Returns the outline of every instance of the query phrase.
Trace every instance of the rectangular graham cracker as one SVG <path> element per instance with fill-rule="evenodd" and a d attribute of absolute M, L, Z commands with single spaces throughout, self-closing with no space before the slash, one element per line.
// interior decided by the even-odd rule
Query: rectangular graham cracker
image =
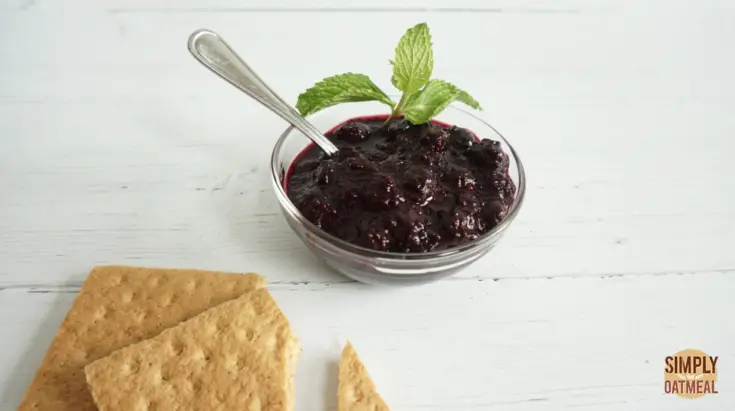
<path fill-rule="evenodd" d="M 255 411 L 292 411 L 294 407 L 293 376 L 301 349 L 299 340 L 293 332 L 288 321 L 265 288 L 248 293 L 234 300 L 225 302 L 150 339 L 128 346 L 86 366 L 85 371 L 89 388 L 100 411 L 203 411 L 232 410 Z"/>
<path fill-rule="evenodd" d="M 149 338 L 218 304 L 236 298 L 245 293 L 264 286 L 265 279 L 255 274 L 240 274 L 195 270 L 143 268 L 120 266 L 104 266 L 94 268 L 88 277 L 59 329 L 19 407 L 19 411 L 97 411 L 87 387 L 83 370 L 86 365 L 127 345 Z"/>
<path fill-rule="evenodd" d="M 375 385 L 366 368 L 356 352 L 352 344 L 348 341 L 342 352 L 339 367 L 338 392 L 338 411 L 389 411 L 389 408 L 381 396 L 377 391 Z"/>

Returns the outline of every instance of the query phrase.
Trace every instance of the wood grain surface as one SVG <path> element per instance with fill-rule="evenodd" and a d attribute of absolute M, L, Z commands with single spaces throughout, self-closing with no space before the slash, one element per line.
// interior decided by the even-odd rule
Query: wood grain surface
<path fill-rule="evenodd" d="M 325 0 L 217 1 L 111 0 L 100 1 L 0 0 L 0 161 L 0 410 L 14 410 L 85 275 L 96 264 L 122 264 L 260 272 L 270 278 L 274 293 L 305 342 L 297 380 L 297 410 L 335 409 L 337 361 L 343 340 L 352 340 L 390 406 L 396 410 L 723 410 L 735 408 L 735 335 L 730 316 L 735 310 L 735 161 L 735 104 L 734 3 L 726 1 L 504 0 Z M 198 65 L 185 48 L 188 35 L 202 26 L 217 31 L 290 103 L 317 79 L 344 71 L 364 72 L 389 91 L 393 48 L 406 27 L 427 21 L 434 38 L 435 74 L 470 91 L 486 107 L 482 115 L 514 144 L 526 166 L 529 185 L 524 208 L 504 239 L 490 254 L 454 278 L 424 287 L 395 290 L 361 286 L 325 270 L 294 236 L 279 213 L 269 180 L 269 156 L 285 122 Z M 687 347 L 720 356 L 719 395 L 689 401 L 663 394 L 663 358 Z"/>

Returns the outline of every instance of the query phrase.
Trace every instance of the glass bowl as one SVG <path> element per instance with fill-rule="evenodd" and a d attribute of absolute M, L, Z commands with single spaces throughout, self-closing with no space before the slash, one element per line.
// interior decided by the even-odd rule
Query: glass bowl
<path fill-rule="evenodd" d="M 516 186 L 516 197 L 506 216 L 493 230 L 470 242 L 452 249 L 420 253 L 402 253 L 377 251 L 346 242 L 323 231 L 305 218 L 289 199 L 284 189 L 283 181 L 291 163 L 303 149 L 312 144 L 310 140 L 292 126 L 286 129 L 275 144 L 271 159 L 272 184 L 284 217 L 288 224 L 315 256 L 327 266 L 352 279 L 365 283 L 377 285 L 413 285 L 429 283 L 455 274 L 485 255 L 495 246 L 519 212 L 525 195 L 525 173 L 520 159 L 511 145 L 490 125 L 466 111 L 452 104 L 433 120 L 465 128 L 474 133 L 480 139 L 489 138 L 500 142 L 504 151 L 509 155 L 509 174 Z M 339 105 L 323 110 L 307 118 L 323 133 L 351 118 L 387 114 L 387 107 L 379 103 L 365 102 Z"/>

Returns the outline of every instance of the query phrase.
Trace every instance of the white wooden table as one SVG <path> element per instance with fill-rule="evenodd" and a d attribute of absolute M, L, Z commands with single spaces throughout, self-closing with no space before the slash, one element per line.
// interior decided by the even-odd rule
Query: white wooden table
<path fill-rule="evenodd" d="M 269 277 L 275 296 L 303 339 L 304 351 L 297 376 L 297 410 L 334 410 L 336 382 L 333 367 L 344 339 L 351 338 L 393 410 L 735 410 L 735 251 L 735 80 L 735 6 L 729 1 L 353 0 L 185 1 L 145 0 L 1 0 L 0 5 L 0 264 L 0 410 L 15 409 L 87 272 L 97 263 L 255 271 Z M 403 30 L 419 21 L 427 21 L 434 35 L 436 75 L 470 90 L 486 108 L 483 115 L 515 144 L 527 167 L 529 186 L 525 207 L 502 243 L 488 256 L 455 278 L 419 288 L 384 289 L 362 286 L 328 272 L 313 259 L 281 218 L 268 179 L 269 153 L 284 122 L 198 65 L 185 48 L 187 36 L 201 26 L 217 31 L 292 104 L 299 92 L 323 77 L 345 71 L 362 71 L 390 90 L 390 57 Z M 663 394 L 663 358 L 687 347 L 720 356 L 718 395 L 690 401 Z"/>

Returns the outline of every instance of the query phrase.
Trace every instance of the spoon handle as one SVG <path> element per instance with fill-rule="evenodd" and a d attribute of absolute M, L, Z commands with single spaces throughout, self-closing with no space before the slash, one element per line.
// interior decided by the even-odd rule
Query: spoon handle
<path fill-rule="evenodd" d="M 205 29 L 201 29 L 194 32 L 189 38 L 188 47 L 193 56 L 207 68 L 264 105 L 298 129 L 317 144 L 326 154 L 330 156 L 338 152 L 337 147 L 330 141 L 316 128 L 268 87 L 250 67 L 214 32 Z"/>

